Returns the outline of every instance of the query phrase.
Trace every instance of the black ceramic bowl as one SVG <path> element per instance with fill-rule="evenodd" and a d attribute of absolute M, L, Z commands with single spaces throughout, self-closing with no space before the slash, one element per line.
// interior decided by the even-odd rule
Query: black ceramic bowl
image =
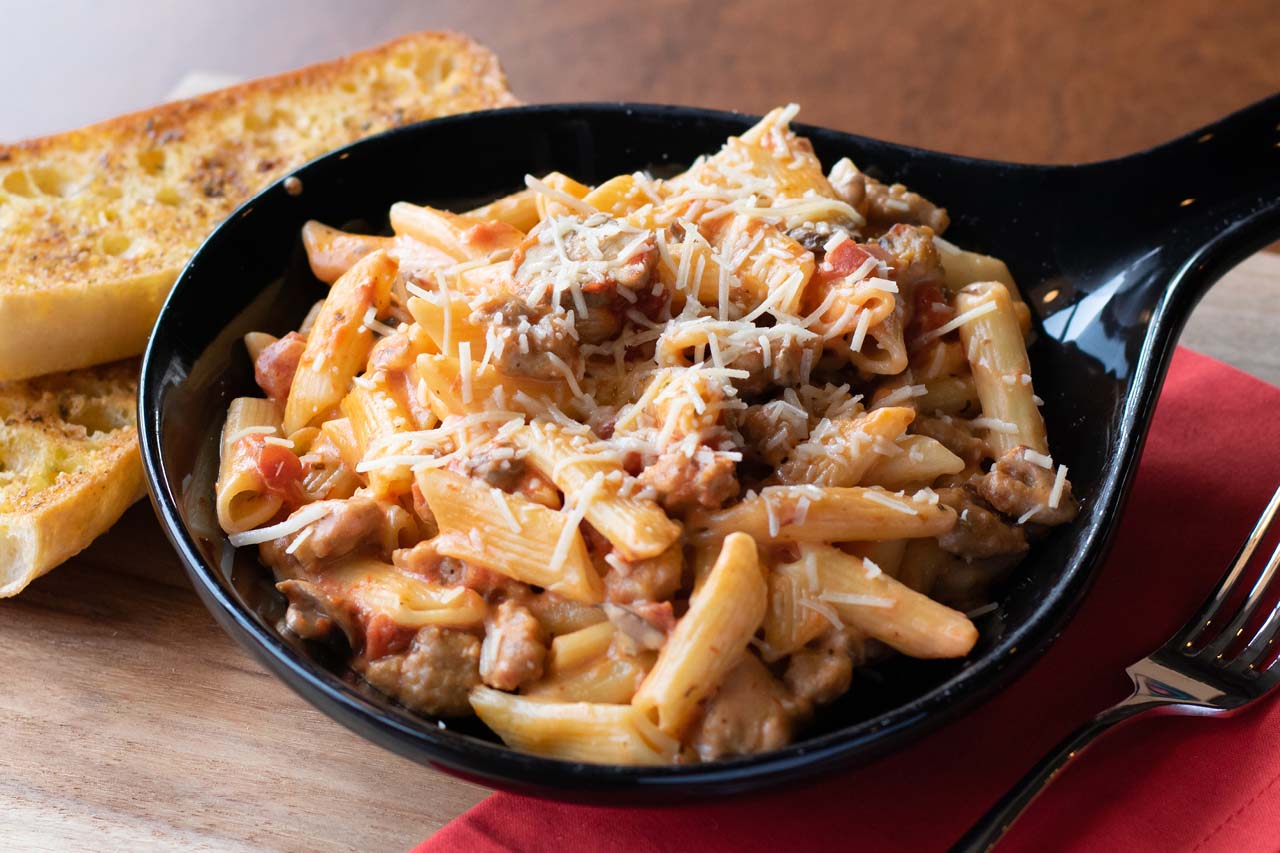
<path fill-rule="evenodd" d="M 252 548 L 234 551 L 216 525 L 213 502 L 219 428 L 232 397 L 258 393 L 240 336 L 252 329 L 282 334 L 296 327 L 323 289 L 309 273 L 298 233 L 306 219 L 379 232 L 392 202 L 406 199 L 460 210 L 521 187 L 524 175 L 559 170 L 591 184 L 621 172 L 686 164 L 752 124 L 748 116 L 675 107 L 607 104 L 525 107 L 441 119 L 385 133 L 316 160 L 295 172 L 303 191 L 293 196 L 279 182 L 246 204 L 215 231 L 186 267 L 161 315 L 144 362 L 139 419 L 145 464 L 154 505 L 200 596 L 223 627 L 303 697 L 349 728 L 402 755 L 495 786 L 544 796 L 622 802 L 650 802 L 759 789 L 863 762 L 891 750 L 972 708 L 1038 657 L 1076 609 L 1100 565 L 1122 504 L 1178 329 L 1201 291 L 1231 264 L 1276 235 L 1280 217 L 1280 99 L 1271 99 L 1218 124 L 1140 156 L 1080 167 L 1041 167 L 984 162 L 914 150 L 818 128 L 803 127 L 825 165 L 846 154 L 874 175 L 899 180 L 950 209 L 954 223 L 948 239 L 1005 258 L 1032 308 L 1038 333 L 1030 353 L 1056 459 L 1067 464 L 1084 508 L 1077 521 L 1039 544 L 1000 597 L 1000 610 L 979 620 L 983 639 L 965 662 L 924 662 L 901 658 L 880 667 L 883 685 L 858 691 L 828 710 L 795 744 L 777 752 L 719 763 L 657 769 L 567 763 L 510 751 L 476 722 L 443 725 L 407 712 L 354 678 L 332 649 L 283 636 L 274 627 L 282 605 Z"/>

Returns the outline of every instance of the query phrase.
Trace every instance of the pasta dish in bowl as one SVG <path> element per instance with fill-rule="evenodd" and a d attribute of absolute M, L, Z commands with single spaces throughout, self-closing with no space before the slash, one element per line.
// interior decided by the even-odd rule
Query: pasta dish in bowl
<path fill-rule="evenodd" d="M 473 714 L 515 750 L 576 762 L 617 765 L 698 763 L 777 750 L 800 738 L 817 711 L 845 694 L 863 666 L 895 653 L 917 658 L 965 658 L 980 636 L 972 621 L 991 608 L 989 585 L 1012 574 L 1036 538 L 1077 514 L 1066 465 L 1051 455 L 1025 345 L 1031 316 L 1004 262 L 945 241 L 948 213 L 900 184 L 881 183 L 845 157 L 823 167 L 809 142 L 789 127 L 796 108 L 781 108 L 670 178 L 630 172 L 589 186 L 558 172 L 527 176 L 524 190 L 460 213 L 398 201 L 390 210 L 391 236 L 354 233 L 311 220 L 301 231 L 310 270 L 330 288 L 294 333 L 245 335 L 262 396 L 233 399 L 222 430 L 215 513 L 232 546 L 257 549 L 288 602 L 283 629 L 305 639 L 342 638 L 362 679 L 413 712 L 449 719 Z"/>

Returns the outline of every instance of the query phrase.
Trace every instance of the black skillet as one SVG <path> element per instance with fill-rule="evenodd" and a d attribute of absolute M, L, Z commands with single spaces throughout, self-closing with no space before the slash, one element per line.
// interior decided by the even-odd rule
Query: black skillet
<path fill-rule="evenodd" d="M 624 803 L 658 802 L 755 790 L 866 762 L 975 707 L 1032 663 L 1064 627 L 1091 585 L 1119 521 L 1155 402 L 1180 329 L 1200 295 L 1231 266 L 1280 235 L 1280 95 L 1141 155 L 1083 166 L 1049 167 L 981 161 L 917 150 L 819 128 L 801 127 L 826 165 L 845 154 L 876 176 L 898 180 L 948 208 L 954 221 L 949 240 L 1005 259 L 1031 307 L 1038 331 L 1030 355 L 1056 459 L 1067 464 L 1084 508 L 1076 522 L 1037 545 L 1015 580 L 1000 592 L 1000 610 L 980 619 L 981 643 L 965 662 L 894 661 L 822 716 L 798 743 L 776 752 L 719 763 L 656 769 L 566 763 L 509 751 L 475 721 L 442 724 L 408 713 L 358 681 L 345 669 L 340 650 L 290 639 L 274 628 L 282 606 L 252 548 L 235 552 L 215 524 L 212 508 L 217 436 L 230 398 L 258 393 L 240 335 L 255 328 L 279 334 L 295 328 L 323 289 L 308 272 L 298 233 L 307 219 L 380 231 L 391 203 L 402 199 L 461 209 L 520 188 L 525 174 L 560 170 L 590 184 L 641 167 L 660 171 L 689 162 L 754 123 L 748 116 L 679 107 L 613 104 L 531 106 L 446 118 L 391 131 L 320 158 L 296 171 L 302 192 L 278 182 L 247 203 L 212 234 L 187 266 L 161 314 L 143 364 L 139 417 L 143 454 L 154 504 L 201 598 L 222 626 L 299 694 L 342 724 L 401 755 L 500 788 L 556 798 Z"/>

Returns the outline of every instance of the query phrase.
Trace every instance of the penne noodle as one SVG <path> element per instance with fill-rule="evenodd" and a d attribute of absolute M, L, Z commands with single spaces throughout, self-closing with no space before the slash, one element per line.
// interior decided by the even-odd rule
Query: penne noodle
<path fill-rule="evenodd" d="M 867 373 L 878 375 L 898 375 L 908 367 L 908 357 L 903 329 L 901 303 L 880 323 L 868 328 L 863 342 L 856 348 L 852 343 L 848 356 L 853 366 Z M 856 329 L 852 337 L 857 337 Z"/>
<path fill-rule="evenodd" d="M 486 687 L 477 687 L 471 692 L 470 703 L 478 717 L 509 746 L 523 751 L 569 761 L 598 764 L 658 765 L 673 763 L 679 752 L 679 742 L 662 732 L 639 711 L 630 705 L 544 701 L 516 696 Z"/>
<path fill-rule="evenodd" d="M 585 203 L 616 218 L 622 218 L 634 212 L 651 201 L 638 187 L 634 175 L 625 174 L 616 176 L 601 184 L 581 198 Z"/>
<path fill-rule="evenodd" d="M 918 658 L 945 658 L 962 657 L 970 652 L 978 637 L 977 630 L 965 615 L 938 603 L 895 580 L 887 574 L 870 569 L 862 559 L 826 545 L 808 544 L 801 547 L 802 560 L 812 555 L 819 584 L 816 597 L 833 608 L 844 623 L 860 630 L 903 653 Z"/>
<path fill-rule="evenodd" d="M 641 652 L 635 655 L 607 654 L 578 669 L 551 674 L 524 691 L 524 695 L 538 699 L 561 702 L 586 702 L 624 705 L 630 702 L 653 665 L 657 654 L 653 652 Z"/>
<path fill-rule="evenodd" d="M 472 216 L 456 214 L 429 207 L 421 207 L 404 202 L 397 202 L 391 206 L 390 217 L 391 225 L 396 234 L 410 237 L 453 258 L 459 263 L 486 259 L 497 254 L 512 252 L 526 236 L 521 230 L 507 223 L 495 220 L 487 221 Z"/>
<path fill-rule="evenodd" d="M 477 357 L 485 351 L 486 341 L 486 330 L 470 321 L 472 310 L 464 298 L 453 298 L 430 301 L 417 297 L 410 297 L 407 307 L 414 319 L 432 343 L 435 353 L 457 358 L 459 353 L 458 344 L 464 342 L 469 343 L 473 354 Z"/>
<path fill-rule="evenodd" d="M 755 309 L 765 302 L 786 314 L 799 314 L 804 294 L 815 268 L 814 256 L 776 226 L 758 217 L 736 214 L 724 230 L 710 241 L 721 256 L 728 259 L 729 272 L 736 276 L 750 300 L 745 306 L 748 310 Z M 738 256 L 746 248 L 746 256 Z"/>
<path fill-rule="evenodd" d="M 365 458 L 374 442 L 389 438 L 398 432 L 409 429 L 413 419 L 399 404 L 396 398 L 380 385 L 375 385 L 371 388 L 357 385 L 343 398 L 339 406 L 340 410 L 349 424 L 354 444 L 355 461 L 351 462 L 344 457 L 353 469 Z"/>
<path fill-rule="evenodd" d="M 968 361 L 963 347 L 959 342 L 942 338 L 937 338 L 922 345 L 912 354 L 910 364 L 914 382 L 927 384 L 934 380 L 970 373 Z"/>
<path fill-rule="evenodd" d="M 265 348 L 278 340 L 275 336 L 262 332 L 250 332 L 245 334 L 244 339 L 245 346 L 251 360 L 256 364 L 259 356 Z"/>
<path fill-rule="evenodd" d="M 785 485 L 807 483 L 820 486 L 853 486 L 858 484 L 868 470 L 884 457 L 884 448 L 897 449 L 893 443 L 913 421 L 916 412 L 908 407 L 888 406 L 855 416 L 831 420 L 815 429 L 807 440 L 798 446 L 778 471 L 778 480 Z"/>
<path fill-rule="evenodd" d="M 372 309 L 376 314 L 385 312 L 389 303 L 391 287 L 397 272 L 396 262 L 384 251 L 378 251 L 357 263 L 333 285 L 309 335 L 295 375 L 286 405 L 283 422 L 285 431 L 290 433 L 310 424 L 319 416 L 336 407 L 347 392 L 353 378 L 363 370 L 373 343 L 373 333 L 364 324 L 365 314 Z"/>
<path fill-rule="evenodd" d="M 974 380 L 971 376 L 948 376 L 925 382 L 926 393 L 913 401 L 918 410 L 924 413 L 969 417 L 975 416 L 981 411 Z"/>
<path fill-rule="evenodd" d="M 932 240 L 939 254 L 945 273 L 945 286 L 952 291 L 958 291 L 971 283 L 995 281 L 1004 284 L 1014 302 L 1023 302 L 1020 292 L 1006 264 L 1000 259 L 987 255 L 963 250 L 954 244 L 936 235 Z"/>
<path fill-rule="evenodd" d="M 539 220 L 547 220 L 559 216 L 579 215 L 591 209 L 589 205 L 571 206 L 557 195 L 567 196 L 571 199 L 584 199 L 591 191 L 589 187 L 559 172 L 552 172 L 538 179 L 538 183 L 552 191 L 548 194 L 535 184 L 532 188 Z"/>
<path fill-rule="evenodd" d="M 987 305 L 996 307 L 959 326 L 960 340 L 968 354 L 983 418 L 994 426 L 988 430 L 987 442 L 996 458 L 1021 445 L 1043 454 L 1048 454 L 1048 443 L 1043 419 L 1036 404 L 1026 348 L 1007 287 L 997 281 L 967 285 L 956 294 L 956 308 L 961 315 Z"/>
<path fill-rule="evenodd" d="M 850 543 L 841 547 L 845 552 L 857 556 L 891 577 L 897 579 L 901 570 L 907 546 L 911 540 L 902 539 L 860 543 Z"/>
<path fill-rule="evenodd" d="M 302 239 L 312 273 L 325 284 L 333 284 L 358 261 L 380 249 L 390 250 L 394 244 L 393 238 L 350 233 L 310 220 L 302 227 Z"/>
<path fill-rule="evenodd" d="M 768 576 L 768 606 L 763 622 L 763 642 L 760 648 L 762 658 L 770 664 L 799 650 L 833 627 L 817 608 L 809 606 L 811 598 L 811 581 L 806 575 L 807 568 L 798 562 L 778 565 Z"/>
<path fill-rule="evenodd" d="M 530 409 L 521 400 L 521 395 L 537 404 L 552 404 L 564 410 L 573 410 L 573 393 L 564 383 L 526 378 L 515 378 L 502 374 L 492 365 L 477 367 L 473 356 L 471 374 L 465 375 L 459 359 L 443 356 L 423 354 L 416 362 L 417 374 L 424 384 L 428 397 L 428 404 L 437 417 L 442 420 L 451 414 L 462 415 L 477 413 L 493 408 L 494 393 L 500 391 L 510 409 L 525 411 Z"/>
<path fill-rule="evenodd" d="M 283 497 L 269 491 L 258 468 L 255 445 L 248 440 L 251 436 L 277 435 L 281 424 L 281 408 L 270 400 L 254 398 L 236 398 L 230 403 L 221 438 L 220 467 L 215 489 L 217 514 L 220 526 L 228 533 L 237 533 L 253 529 L 270 521 L 283 507 Z"/>
<path fill-rule="evenodd" d="M 606 616 L 600 607 L 581 603 L 550 593 L 544 593 L 527 599 L 524 603 L 548 633 L 554 637 L 579 631 L 583 629 L 606 621 Z"/>
<path fill-rule="evenodd" d="M 468 211 L 466 215 L 475 219 L 486 221 L 499 221 L 504 222 L 524 232 L 530 231 L 540 221 L 535 195 L 527 189 L 503 197 L 480 207 Z"/>
<path fill-rule="evenodd" d="M 550 645 L 545 664 L 546 670 L 550 675 L 561 674 L 580 668 L 607 654 L 614 641 L 616 629 L 612 623 L 605 621 L 569 633 L 556 636 Z"/>
<path fill-rule="evenodd" d="M 522 582 L 536 585 L 572 600 L 590 604 L 603 601 L 603 583 L 593 565 L 571 514 L 555 511 L 520 497 L 492 491 L 486 486 L 454 472 L 435 468 L 418 470 L 416 481 L 441 531 L 436 541 L 438 553 L 490 569 Z M 494 499 L 503 501 L 518 524 L 515 531 L 494 510 Z"/>
<path fill-rule="evenodd" d="M 352 427 L 351 421 L 347 418 L 333 418 L 324 422 L 321 429 L 322 434 L 329 439 L 337 449 L 343 465 L 348 469 L 354 471 L 359 464 L 363 457 L 362 449 Z"/>
<path fill-rule="evenodd" d="M 955 511 L 936 502 L 936 495 L 911 496 L 895 494 L 876 488 L 798 486 L 768 486 L 760 492 L 725 510 L 694 516 L 688 524 L 706 538 L 718 538 L 739 530 L 762 542 L 854 542 L 938 536 L 950 530 L 956 522 Z"/>
<path fill-rule="evenodd" d="M 919 435 L 903 435 L 896 442 L 903 452 L 895 455 L 879 457 L 861 478 L 861 484 L 867 486 L 880 486 L 888 490 L 902 490 L 922 488 L 945 476 L 959 473 L 965 469 L 965 462 L 933 438 Z"/>
<path fill-rule="evenodd" d="M 338 594 L 366 613 L 383 615 L 402 628 L 421 628 L 433 625 L 438 627 L 473 628 L 483 624 L 487 610 L 486 602 L 474 591 L 465 587 L 435 584 L 377 560 L 360 558 L 348 560 L 327 568 L 320 579 L 320 586 L 331 594 Z"/>
<path fill-rule="evenodd" d="M 659 653 L 657 661 L 632 701 L 634 706 L 652 717 L 660 729 L 675 737 L 688 725 L 702 700 L 710 695 L 746 653 L 748 643 L 762 623 L 767 605 L 767 589 L 758 561 L 755 541 L 743 533 L 731 533 L 725 539 L 716 562 L 698 593 L 692 598 L 688 612 L 679 621 Z"/>
<path fill-rule="evenodd" d="M 937 580 L 963 560 L 943 550 L 936 539 L 917 539 L 907 543 L 897 578 L 901 582 L 916 591 L 926 595 L 932 595 Z"/>
<path fill-rule="evenodd" d="M 620 491 L 628 478 L 618 458 L 590 452 L 583 440 L 575 441 L 557 425 L 540 424 L 528 426 L 514 434 L 515 443 L 526 453 L 528 461 L 567 495 L 579 492 L 596 476 L 602 476 L 603 483 L 599 492 L 586 511 L 586 520 L 598 531 L 630 562 L 658 556 L 667 550 L 679 537 L 681 530 L 654 501 L 620 495 Z"/>

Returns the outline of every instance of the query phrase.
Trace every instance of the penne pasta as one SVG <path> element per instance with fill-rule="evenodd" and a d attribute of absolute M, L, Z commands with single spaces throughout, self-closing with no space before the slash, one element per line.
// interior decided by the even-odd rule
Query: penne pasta
<path fill-rule="evenodd" d="M 899 577 L 908 544 L 913 540 L 887 540 L 875 542 L 851 543 L 841 546 L 841 550 L 859 557 L 876 569 L 895 579 Z"/>
<path fill-rule="evenodd" d="M 373 343 L 373 333 L 364 323 L 366 313 L 371 310 L 376 314 L 384 312 L 389 304 L 391 287 L 397 272 L 396 262 L 384 251 L 378 251 L 357 263 L 334 284 L 311 330 L 292 383 L 285 409 L 283 423 L 286 432 L 293 432 L 312 423 L 314 419 L 338 405 L 354 378 L 364 367 Z"/>
<path fill-rule="evenodd" d="M 228 409 L 215 488 L 219 521 L 234 547 L 256 545 L 287 603 L 281 624 L 303 639 L 345 634 L 353 671 L 408 711 L 431 718 L 475 714 L 512 748 L 571 762 L 671 765 L 777 750 L 848 689 L 857 668 L 894 651 L 921 658 L 964 657 L 978 637 L 964 610 L 982 605 L 1045 528 L 1072 520 L 1077 505 L 1063 464 L 1051 459 L 1025 350 L 1030 316 L 1004 263 L 941 240 L 948 213 L 900 184 L 881 183 L 844 158 L 826 175 L 812 145 L 789 127 L 799 107 L 786 105 L 671 178 L 633 171 L 589 186 L 558 172 L 525 178 L 516 191 L 463 213 L 400 201 L 389 209 L 393 237 L 349 233 L 310 220 L 301 229 L 309 266 L 330 289 L 286 340 L 255 331 L 243 339 L 268 400 L 236 399 Z"/>
<path fill-rule="evenodd" d="M 431 301 L 417 297 L 410 297 L 407 306 L 412 316 L 431 342 L 435 353 L 457 358 L 459 354 L 459 344 L 464 342 L 470 345 L 473 355 L 483 353 L 487 342 L 485 329 L 470 322 L 471 308 L 464 298 L 445 298 L 442 294 L 438 300 Z"/>
<path fill-rule="evenodd" d="M 784 484 L 807 483 L 820 486 L 853 486 L 858 484 L 869 469 L 885 456 L 885 448 L 897 452 L 893 441 L 900 437 L 915 417 L 911 408 L 890 406 L 854 416 L 828 420 L 813 430 L 808 440 L 798 446 L 778 471 L 778 480 Z"/>
<path fill-rule="evenodd" d="M 477 716 L 510 746 L 528 752 L 569 761 L 600 764 L 659 765 L 673 762 L 679 752 L 679 742 L 662 732 L 639 711 L 630 705 L 545 701 L 521 697 L 484 687 L 477 687 L 471 693 L 470 702 Z"/>
<path fill-rule="evenodd" d="M 261 445 L 252 439 L 278 434 L 281 423 L 280 407 L 267 399 L 238 398 L 231 402 L 221 438 L 220 469 L 215 489 L 218 520 L 222 529 L 232 534 L 252 529 L 267 523 L 280 511 L 284 503 L 282 494 L 269 490 L 258 466 L 258 449 Z"/>
<path fill-rule="evenodd" d="M 863 339 L 859 341 L 857 328 L 851 336 L 849 358 L 853 366 L 869 374 L 882 375 L 894 375 L 902 373 L 908 367 L 908 357 L 903 328 L 901 305 L 897 304 L 894 310 L 879 323 L 868 328 Z"/>
<path fill-rule="evenodd" d="M 468 211 L 466 215 L 478 220 L 504 222 L 524 232 L 530 231 L 540 221 L 535 195 L 527 189 L 500 198 L 488 204 Z"/>
<path fill-rule="evenodd" d="M 566 216 L 584 213 L 593 210 L 592 206 L 580 201 L 590 193 L 590 188 L 559 172 L 552 172 L 531 183 L 526 177 L 534 196 L 539 219 L 544 221 L 559 216 Z"/>
<path fill-rule="evenodd" d="M 321 587 L 333 595 L 341 595 L 365 612 L 383 616 L 399 627 L 416 629 L 429 626 L 463 628 L 473 628 L 483 624 L 487 610 L 486 602 L 475 591 L 462 587 L 449 587 L 432 583 L 382 562 L 370 559 L 351 559 L 326 570 L 320 582 Z"/>
<path fill-rule="evenodd" d="M 394 244 L 393 238 L 349 233 L 312 220 L 305 223 L 302 230 L 302 239 L 312 273 L 325 284 L 333 284 L 358 261 L 380 249 L 390 250 Z"/>
<path fill-rule="evenodd" d="M 634 175 L 624 174 L 612 178 L 593 189 L 581 198 L 583 202 L 598 210 L 619 218 L 624 217 L 651 202 L 638 185 Z"/>
<path fill-rule="evenodd" d="M 957 294 L 956 305 L 962 316 L 970 312 L 986 311 L 959 327 L 961 342 L 969 356 L 975 385 L 988 431 L 987 441 L 996 459 L 1020 445 L 1042 454 L 1049 452 L 1043 419 L 1036 404 L 1027 352 L 1007 287 L 997 282 L 969 284 Z"/>
<path fill-rule="evenodd" d="M 860 630 L 901 652 L 917 658 L 939 658 L 962 657 L 970 652 L 978 637 L 977 630 L 964 614 L 944 606 L 900 583 L 887 574 L 871 568 L 860 558 L 826 545 L 808 544 L 802 546 L 802 560 L 811 555 L 816 564 L 818 588 L 810 591 L 821 601 L 834 609 L 844 623 Z"/>
<path fill-rule="evenodd" d="M 603 600 L 603 583 L 592 564 L 572 515 L 555 511 L 517 496 L 491 492 L 488 488 L 454 472 L 436 468 L 418 470 L 416 481 L 441 531 L 436 543 L 438 553 L 478 565 L 525 583 L 533 584 L 575 601 L 594 604 Z M 501 503 L 516 521 L 515 530 L 495 511 L 495 500 Z"/>
<path fill-rule="evenodd" d="M 652 717 L 662 731 L 677 737 L 686 728 L 701 701 L 709 695 L 746 654 L 747 645 L 764 619 L 767 603 L 766 585 L 758 561 L 755 542 L 744 533 L 731 533 L 725 539 L 718 558 L 701 588 L 691 601 L 689 611 L 680 620 L 660 652 L 657 661 L 632 701 L 634 706 Z"/>
<path fill-rule="evenodd" d="M 925 383 L 926 393 L 913 402 L 920 412 L 966 417 L 976 417 L 980 410 L 980 405 L 974 380 L 971 376 L 949 376 L 935 379 Z"/>
<path fill-rule="evenodd" d="M 510 409 L 536 413 L 540 406 L 554 405 L 561 409 L 572 410 L 574 398 L 570 389 L 563 383 L 521 377 L 517 378 L 504 375 L 491 365 L 476 368 L 473 357 L 470 371 L 464 370 L 459 359 L 443 356 L 423 354 L 416 362 L 416 370 L 428 398 L 427 403 L 436 416 L 442 420 L 450 415 L 477 414 L 494 407 L 494 401 L 500 395 Z"/>
<path fill-rule="evenodd" d="M 842 542 L 873 541 L 937 536 L 950 530 L 957 520 L 954 511 L 938 503 L 934 494 L 922 495 L 894 494 L 878 488 L 850 487 L 823 487 L 801 485 L 768 487 L 726 510 L 697 516 L 688 522 L 702 537 L 717 538 L 739 530 L 762 542 Z"/>
<path fill-rule="evenodd" d="M 545 424 L 528 426 L 513 435 L 517 445 L 524 450 L 530 462 L 565 494 L 579 493 L 595 476 L 602 479 L 600 491 L 586 509 L 586 520 L 598 531 L 630 562 L 658 556 L 669 548 L 681 534 L 680 525 L 672 521 L 654 501 L 624 495 L 620 493 L 628 478 L 617 456 L 590 452 L 589 442 L 580 438 L 576 441 L 559 426 Z"/>
<path fill-rule="evenodd" d="M 925 487 L 943 477 L 959 473 L 965 469 L 965 462 L 935 439 L 919 435 L 903 435 L 896 442 L 902 453 L 878 457 L 861 478 L 861 485 L 877 485 L 889 490 L 902 490 Z"/>
<path fill-rule="evenodd" d="M 403 202 L 398 202 L 391 207 L 390 216 L 391 225 L 396 234 L 409 237 L 431 248 L 441 251 L 460 263 L 487 259 L 495 255 L 513 251 L 524 238 L 524 232 L 505 222 L 493 220 L 488 221 L 467 215 L 456 214 L 429 207 L 422 207 Z"/>
<path fill-rule="evenodd" d="M 251 360 L 256 364 L 259 356 L 265 348 L 278 340 L 275 336 L 262 332 L 248 332 L 244 337 L 245 346 Z"/>
<path fill-rule="evenodd" d="M 760 648 L 762 658 L 769 663 L 782 659 L 799 650 L 833 627 L 820 610 L 812 605 L 811 588 L 816 588 L 817 581 L 808 577 L 808 566 L 802 563 L 785 563 L 776 567 L 768 576 L 768 606 L 763 622 L 763 641 Z"/>
<path fill-rule="evenodd" d="M 546 670 L 549 675 L 563 674 L 580 668 L 606 655 L 613 643 L 616 631 L 612 623 L 606 621 L 594 624 L 569 633 L 556 636 L 551 643 L 546 660 Z"/>

